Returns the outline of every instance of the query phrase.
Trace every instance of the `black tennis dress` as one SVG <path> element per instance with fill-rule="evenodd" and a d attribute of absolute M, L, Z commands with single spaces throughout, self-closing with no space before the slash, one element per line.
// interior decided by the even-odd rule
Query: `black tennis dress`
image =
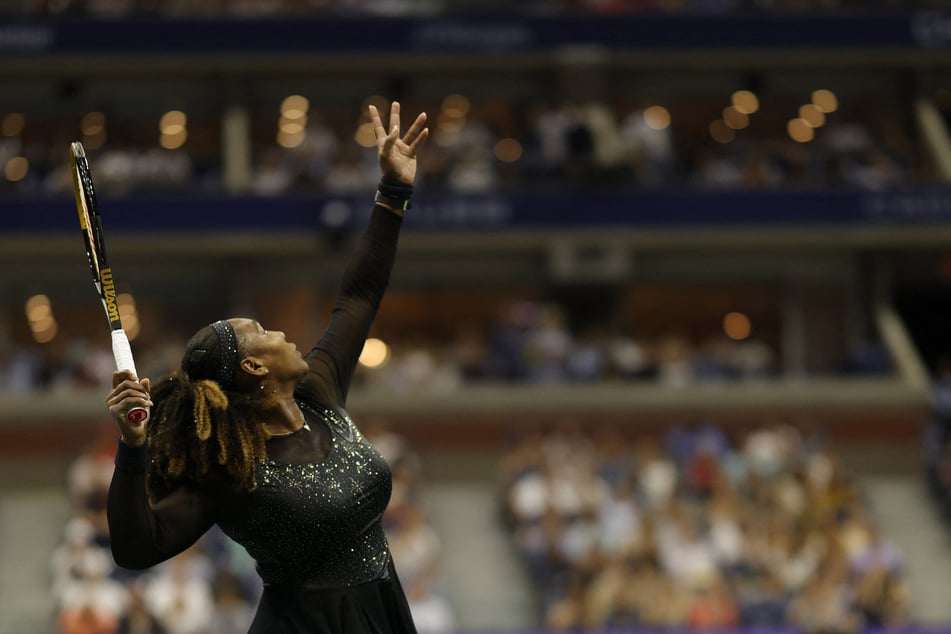
<path fill-rule="evenodd" d="M 343 407 L 356 363 L 388 281 L 395 254 L 400 218 L 381 207 L 375 207 L 367 230 L 343 279 L 329 326 L 316 346 L 306 355 L 311 371 L 299 384 L 295 394 L 307 425 L 290 435 L 271 438 L 267 445 L 268 459 L 257 466 L 255 491 L 245 494 L 202 491 L 201 486 L 183 487 L 150 506 L 145 485 L 147 446 L 131 448 L 120 443 L 108 503 L 112 550 L 119 565 L 132 568 L 146 568 L 173 556 L 191 545 L 215 523 L 254 558 L 265 588 L 249 634 L 415 634 L 415 627 L 383 533 L 382 516 L 391 495 L 391 472 L 381 455 L 366 441 Z"/>

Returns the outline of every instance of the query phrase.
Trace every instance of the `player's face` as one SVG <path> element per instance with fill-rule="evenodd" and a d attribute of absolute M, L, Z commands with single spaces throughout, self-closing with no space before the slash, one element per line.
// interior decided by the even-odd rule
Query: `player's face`
<path fill-rule="evenodd" d="M 244 356 L 256 358 L 277 381 L 298 380 L 308 371 L 309 367 L 295 344 L 287 341 L 282 331 L 267 330 L 256 320 L 242 318 L 228 319 L 234 329 Z"/>

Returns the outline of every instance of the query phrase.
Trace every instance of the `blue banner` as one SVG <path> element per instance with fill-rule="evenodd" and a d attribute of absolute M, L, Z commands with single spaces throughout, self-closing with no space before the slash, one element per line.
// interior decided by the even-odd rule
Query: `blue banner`
<path fill-rule="evenodd" d="M 408 231 L 477 231 L 594 228 L 727 228 L 868 226 L 909 227 L 951 225 L 951 187 L 938 187 L 875 192 L 860 190 L 731 191 L 657 190 L 609 194 L 526 193 L 474 196 L 418 194 L 405 218 Z M 99 202 L 106 231 L 144 232 L 315 231 L 347 230 L 362 226 L 372 207 L 370 194 L 344 197 L 288 197 L 266 198 L 244 197 L 186 198 L 150 196 L 104 199 Z M 72 196 L 0 201 L 5 233 L 46 235 L 77 230 Z"/>
<path fill-rule="evenodd" d="M 567 47 L 601 47 L 607 50 L 762 49 L 872 49 L 876 50 L 939 49 L 951 47 L 951 13 L 940 12 L 888 13 L 845 13 L 766 15 L 651 15 L 550 17 L 542 18 L 511 17 L 421 18 L 326 18 L 244 20 L 165 19 L 113 20 L 10 20 L 0 23 L 0 54 L 98 54 L 121 53 L 173 55 L 211 53 L 470 53 L 477 54 L 535 52 Z"/>

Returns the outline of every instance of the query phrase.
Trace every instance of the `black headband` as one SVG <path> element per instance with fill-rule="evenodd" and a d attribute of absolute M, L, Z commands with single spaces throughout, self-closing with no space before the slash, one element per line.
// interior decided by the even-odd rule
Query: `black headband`
<path fill-rule="evenodd" d="M 221 347 L 221 356 L 220 363 L 217 370 L 217 381 L 222 388 L 229 388 L 233 386 L 235 371 L 238 360 L 238 350 L 236 334 L 232 325 L 226 320 L 220 320 L 213 323 L 212 326 L 218 337 Z"/>

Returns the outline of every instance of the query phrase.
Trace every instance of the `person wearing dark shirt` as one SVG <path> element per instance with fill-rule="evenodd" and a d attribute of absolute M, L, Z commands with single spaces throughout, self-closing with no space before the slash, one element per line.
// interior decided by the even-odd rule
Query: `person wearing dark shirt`
<path fill-rule="evenodd" d="M 389 280 L 401 222 L 415 181 L 417 151 L 428 136 L 423 112 L 401 137 L 399 103 L 392 103 L 387 132 L 375 107 L 370 107 L 382 175 L 369 224 L 343 277 L 327 330 L 309 353 L 303 354 L 278 331 L 268 331 L 254 319 L 232 318 L 205 326 L 187 343 L 180 369 L 152 386 L 148 378 L 139 379 L 127 371 L 115 373 L 107 405 L 121 432 L 107 504 L 111 549 L 118 566 L 136 569 L 148 568 L 183 552 L 216 523 L 254 558 L 265 588 L 249 633 L 253 634 L 314 633 L 412 633 L 416 631 L 382 530 L 382 516 L 391 494 L 391 473 L 381 455 L 365 440 L 345 409 L 348 388 L 359 356 Z M 149 422 L 137 425 L 126 420 L 127 411 L 138 406 L 151 407 Z"/>

